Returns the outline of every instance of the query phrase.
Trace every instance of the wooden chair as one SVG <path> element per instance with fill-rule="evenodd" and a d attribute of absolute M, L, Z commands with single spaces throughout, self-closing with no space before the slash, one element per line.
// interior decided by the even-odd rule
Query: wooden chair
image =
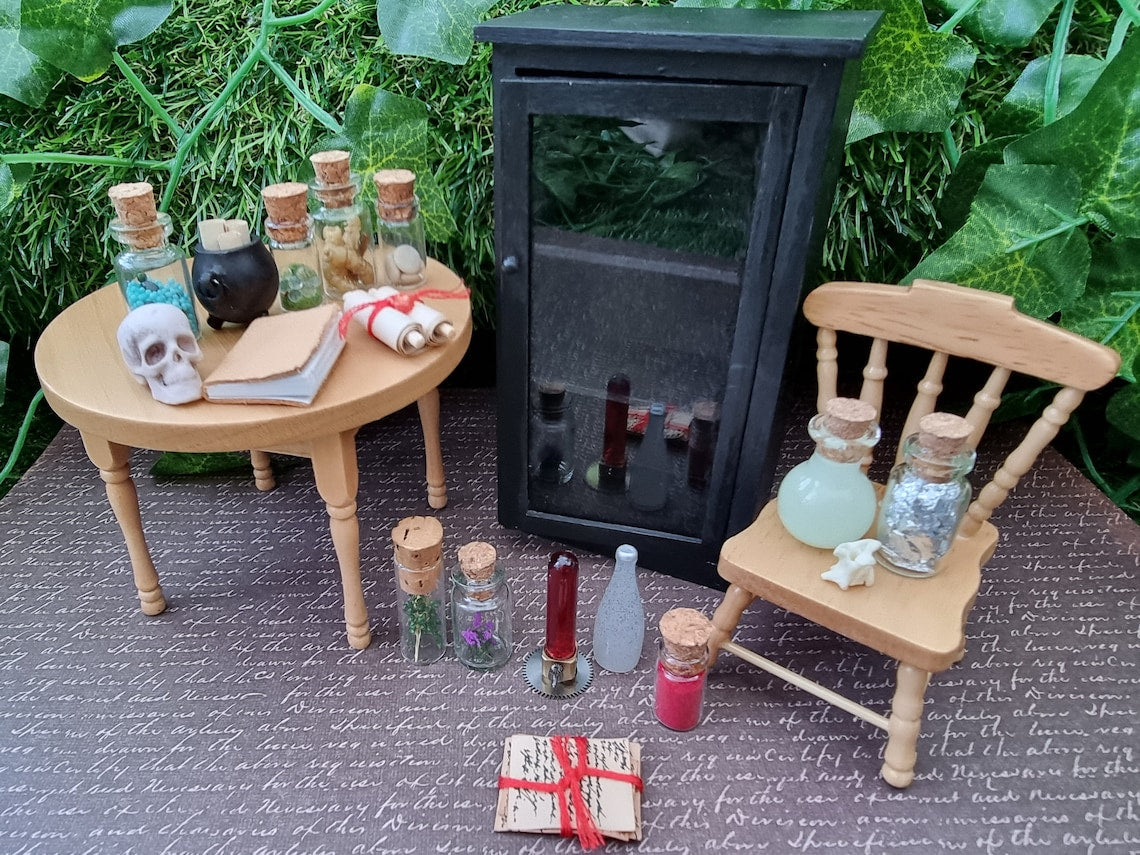
<path fill-rule="evenodd" d="M 912 783 L 925 691 L 931 674 L 948 668 L 962 658 L 965 642 L 964 624 L 979 589 L 982 567 L 994 552 L 998 536 L 989 516 L 1032 465 L 1087 392 L 1108 383 L 1117 372 L 1121 360 L 1114 350 L 1017 311 L 1010 297 L 939 282 L 917 280 L 911 287 L 841 282 L 823 284 L 806 297 L 804 314 L 817 328 L 818 407 L 837 394 L 837 330 L 872 338 L 859 396 L 881 412 L 888 342 L 898 342 L 933 351 L 900 435 L 913 434 L 921 417 L 935 410 L 949 356 L 962 357 L 993 366 L 965 417 L 973 426 L 973 444 L 981 440 L 1012 371 L 1061 385 L 1053 400 L 971 504 L 954 542 L 935 577 L 911 580 L 878 567 L 873 587 L 853 587 L 846 591 L 819 577 L 836 560 L 830 551 L 806 546 L 790 536 L 779 521 L 774 498 L 747 529 L 725 541 L 717 570 L 730 585 L 713 618 L 712 659 L 723 649 L 888 732 L 881 777 L 900 789 Z M 889 718 L 796 674 L 730 640 L 745 609 L 757 596 L 897 660 L 897 681 Z"/>

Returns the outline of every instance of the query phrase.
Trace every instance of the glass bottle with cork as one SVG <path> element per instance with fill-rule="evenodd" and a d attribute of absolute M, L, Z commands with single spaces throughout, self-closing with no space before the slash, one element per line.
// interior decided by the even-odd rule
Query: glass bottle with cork
<path fill-rule="evenodd" d="M 966 477 L 974 465 L 975 453 L 968 443 L 974 427 L 965 419 L 952 414 L 936 412 L 920 418 L 918 431 L 903 441 L 903 460 L 891 471 L 880 509 L 876 537 L 882 545 L 876 556 L 879 563 L 901 575 L 924 578 L 936 574 L 940 560 L 951 548 L 954 536 L 969 504 L 972 489 Z"/>
<path fill-rule="evenodd" d="M 458 549 L 458 566 L 453 570 L 451 598 L 453 643 L 457 659 L 471 670 L 486 671 L 501 667 L 510 659 L 512 651 L 512 600 L 504 569 L 498 561 L 495 549 L 489 542 L 473 541 Z"/>
<path fill-rule="evenodd" d="M 271 252 L 279 272 L 279 295 L 282 308 L 287 311 L 301 310 L 319 305 L 324 297 L 317 251 L 313 241 L 313 220 L 307 209 L 308 186 L 300 182 L 284 182 L 267 186 L 261 191 L 267 212 L 265 227 Z"/>
<path fill-rule="evenodd" d="M 399 616 L 401 653 L 406 660 L 418 664 L 429 664 L 441 658 L 446 650 L 446 631 L 445 588 L 442 583 L 443 569 L 443 528 L 434 517 L 412 516 L 401 520 L 392 531 L 398 612 Z"/>
<path fill-rule="evenodd" d="M 370 218 L 364 205 L 357 200 L 361 176 L 350 171 L 349 152 L 340 150 L 317 152 L 310 157 L 316 175 L 311 189 L 321 205 L 313 215 L 315 238 L 318 252 L 321 278 L 326 297 L 339 302 L 348 291 L 371 288 L 376 282 L 372 259 L 372 232 Z"/>
<path fill-rule="evenodd" d="M 129 310 L 151 303 L 170 303 L 183 311 L 196 338 L 202 335 L 197 317 L 186 253 L 168 240 L 173 228 L 168 214 L 157 211 L 152 185 L 146 182 L 118 183 L 107 191 L 117 215 L 110 225 L 114 238 L 126 248 L 116 256 L 114 264 L 119 285 Z"/>
<path fill-rule="evenodd" d="M 834 398 L 826 402 L 824 410 L 809 421 L 808 431 L 817 446 L 810 458 L 792 469 L 782 481 L 777 493 L 777 510 L 780 519 L 789 533 L 807 545 L 828 549 L 864 537 L 874 521 L 877 505 L 877 499 L 874 487 L 862 469 L 862 461 L 878 441 L 880 434 L 875 406 L 857 399 Z"/>
<path fill-rule="evenodd" d="M 566 484 L 572 479 L 574 472 L 574 426 L 571 414 L 567 411 L 565 386 L 558 382 L 547 382 L 540 385 L 538 391 L 538 406 L 531 419 L 529 467 L 531 478 L 543 484 L 553 485 Z"/>
<path fill-rule="evenodd" d="M 413 290 L 423 287 L 426 282 L 427 257 L 423 221 L 419 212 L 419 202 L 415 192 L 416 173 L 406 169 L 389 169 L 375 171 L 373 179 L 377 192 L 376 208 L 378 245 L 377 267 L 381 277 L 398 290 Z"/>
<path fill-rule="evenodd" d="M 674 731 L 686 731 L 694 729 L 701 720 L 709 654 L 707 643 L 711 632 L 711 622 L 702 612 L 689 608 L 679 608 L 665 612 L 660 621 L 661 636 L 655 683 L 655 714 L 661 724 Z"/>

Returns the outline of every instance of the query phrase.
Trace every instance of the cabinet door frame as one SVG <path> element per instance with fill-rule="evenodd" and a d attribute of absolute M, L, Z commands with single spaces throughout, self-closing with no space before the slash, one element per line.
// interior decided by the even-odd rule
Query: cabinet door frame
<path fill-rule="evenodd" d="M 787 327 L 787 322 L 766 323 L 770 304 L 782 303 L 784 316 L 794 312 L 799 299 L 799 283 L 781 289 L 774 277 L 804 99 L 804 87 L 737 82 L 551 75 L 498 80 L 496 90 L 496 173 L 497 251 L 501 260 L 498 293 L 499 519 L 505 526 L 609 551 L 621 542 L 635 543 L 646 566 L 711 586 L 722 585 L 712 566 L 733 517 L 751 516 L 768 487 L 763 478 L 740 470 L 741 461 L 756 454 L 749 446 L 771 444 L 783 364 L 775 371 L 761 371 L 758 364 L 766 332 Z M 533 228 L 531 202 L 532 117 L 538 115 L 619 116 L 666 116 L 681 120 L 749 123 L 760 127 L 751 223 L 747 227 L 747 248 L 738 280 L 740 289 L 718 441 L 699 538 L 531 509 L 527 465 L 530 368 L 529 336 Z M 773 346 L 781 351 L 786 347 L 787 331 Z M 748 417 L 754 406 L 767 418 Z"/>

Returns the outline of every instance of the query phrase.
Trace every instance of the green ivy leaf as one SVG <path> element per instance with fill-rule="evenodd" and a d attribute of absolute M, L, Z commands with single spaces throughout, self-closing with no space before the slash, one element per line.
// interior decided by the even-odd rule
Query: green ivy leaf
<path fill-rule="evenodd" d="M 950 126 L 977 55 L 976 51 L 958 36 L 931 32 L 919 0 L 854 0 L 842 6 L 847 9 L 884 10 L 882 22 L 863 59 L 860 89 L 855 101 L 847 137 L 849 143 L 886 131 L 942 132 Z"/>
<path fill-rule="evenodd" d="M 1088 275 L 1090 252 L 1086 235 L 1078 228 L 1014 252 L 1006 252 L 1015 243 L 1028 236 L 1041 233 L 1058 226 L 1058 216 L 1047 209 L 1048 205 L 1065 216 L 1075 218 L 1081 185 L 1074 174 L 1060 167 L 999 165 L 990 167 L 975 199 L 966 224 L 908 274 L 905 281 L 920 278 L 943 280 L 1011 295 L 1024 313 L 1045 318 L 1070 306 L 1081 293 Z"/>
<path fill-rule="evenodd" d="M 112 52 L 120 46 L 141 40 L 156 30 L 172 12 L 172 3 L 159 0 L 28 0 L 21 0 L 19 44 L 47 62 L 85 81 L 93 80 L 103 74 L 112 62 Z"/>
<path fill-rule="evenodd" d="M 1080 208 L 1102 215 L 1118 235 L 1140 238 L 1140 38 L 1133 34 L 1106 67 L 1081 103 L 1065 117 L 1032 133 L 1006 148 L 1006 163 L 1058 164 L 1073 170 L 1079 176 L 1083 192 Z"/>
<path fill-rule="evenodd" d="M 1140 296 L 1116 296 L 1124 294 L 1140 295 L 1140 280 L 1136 277 L 1140 266 L 1140 239 L 1119 239 L 1099 247 L 1094 251 L 1085 292 L 1073 306 L 1062 314 L 1061 325 L 1086 337 L 1108 344 L 1121 354 L 1122 366 L 1119 375 L 1130 382 L 1136 383 L 1134 367 L 1140 352 L 1140 311 L 1134 311 Z"/>
<path fill-rule="evenodd" d="M 986 123 L 987 132 L 1002 134 L 1024 134 L 1044 126 L 1044 101 L 1049 59 L 1048 55 L 1031 61 L 1001 103 L 991 120 Z M 1067 115 L 1081 103 L 1105 67 L 1105 62 L 1095 56 L 1067 55 L 1062 58 L 1059 98 L 1057 108 L 1057 118 Z"/>
<path fill-rule="evenodd" d="M 0 214 L 8 209 L 20 196 L 25 186 L 30 182 L 32 175 L 32 166 L 25 164 L 7 164 L 0 161 Z"/>
<path fill-rule="evenodd" d="M 0 0 L 0 93 L 33 107 L 42 106 L 48 92 L 60 76 L 58 72 L 36 55 L 19 44 L 20 22 L 20 0 Z"/>
<path fill-rule="evenodd" d="M 377 20 L 384 43 L 392 53 L 425 57 L 461 65 L 469 59 L 474 44 L 473 29 L 495 0 L 434 0 L 428 3 L 421 0 L 381 0 L 377 4 Z"/>
<path fill-rule="evenodd" d="M 1130 384 L 1119 389 L 1110 399 L 1106 407 L 1105 415 L 1109 423 L 1133 439 L 1140 442 L 1140 385 Z"/>
<path fill-rule="evenodd" d="M 359 85 L 354 90 L 347 104 L 343 134 L 353 155 L 353 167 L 369 180 L 372 173 L 380 169 L 405 168 L 417 173 L 417 193 L 427 235 L 434 241 L 446 240 L 455 230 L 456 226 L 445 197 L 428 165 L 428 108 L 423 102 L 395 94 L 371 85 Z"/>
<path fill-rule="evenodd" d="M 1058 0 L 981 0 L 977 7 L 960 22 L 959 26 L 979 42 L 997 46 L 1024 47 L 1042 27 L 1058 4 Z M 953 15 L 972 0 L 936 0 L 937 4 Z"/>
<path fill-rule="evenodd" d="M 947 232 L 957 230 L 966 222 L 972 202 L 984 180 L 987 170 L 993 165 L 1003 163 L 1004 148 L 1017 136 L 1004 136 L 993 138 L 964 152 L 945 185 L 937 212 Z"/>

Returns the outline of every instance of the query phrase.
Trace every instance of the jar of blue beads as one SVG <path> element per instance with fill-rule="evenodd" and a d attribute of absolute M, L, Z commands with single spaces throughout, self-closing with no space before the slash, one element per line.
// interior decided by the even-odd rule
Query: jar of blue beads
<path fill-rule="evenodd" d="M 147 181 L 114 185 L 108 193 L 116 209 L 117 217 L 111 224 L 111 230 L 116 240 L 126 248 L 115 257 L 115 268 L 119 284 L 129 311 L 149 303 L 169 303 L 184 311 L 195 337 L 200 337 L 200 329 L 195 308 L 190 275 L 185 252 L 168 241 L 172 228 L 170 215 L 156 211 L 153 189 Z"/>

